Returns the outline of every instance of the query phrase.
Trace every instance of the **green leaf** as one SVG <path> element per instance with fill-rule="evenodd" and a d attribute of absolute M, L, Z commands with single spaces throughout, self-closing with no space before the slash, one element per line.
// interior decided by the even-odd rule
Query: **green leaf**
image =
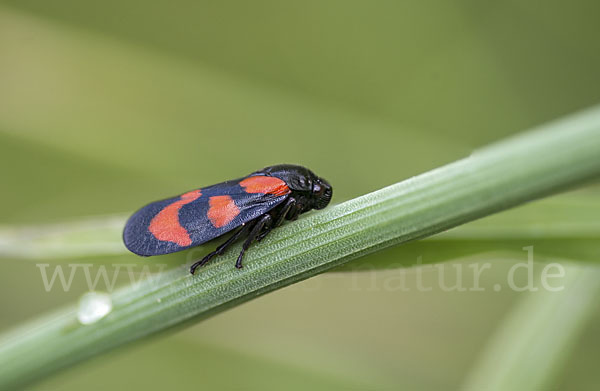
<path fill-rule="evenodd" d="M 600 268 L 594 267 L 568 266 L 566 270 L 562 291 L 554 292 L 543 290 L 526 295 L 509 313 L 482 351 L 481 356 L 467 377 L 461 389 L 468 390 L 543 390 L 556 388 L 552 383 L 559 373 L 557 372 L 563 365 L 588 319 L 594 313 L 600 288 Z"/>
<path fill-rule="evenodd" d="M 386 253 L 356 260 L 335 270 L 346 271 L 403 267 L 411 264 L 421 255 L 423 263 L 432 263 L 460 258 L 477 254 L 520 253 L 525 246 L 535 246 L 537 254 L 559 258 L 597 262 L 596 254 L 600 251 L 600 198 L 595 190 L 561 195 L 519 207 L 501 214 L 491 216 L 455 228 L 427 239 L 388 250 L 395 255 L 389 258 Z M 36 260 L 47 260 L 67 262 L 83 257 L 129 254 L 122 242 L 122 231 L 127 215 L 110 215 L 52 224 L 22 227 L 0 227 L 0 257 Z M 211 243 L 202 248 L 211 249 L 215 244 Z"/>
<path fill-rule="evenodd" d="M 595 108 L 480 150 L 467 158 L 333 207 L 282 227 L 249 254 L 243 270 L 235 270 L 228 256 L 207 266 L 195 276 L 189 275 L 187 267 L 170 270 L 136 286 L 123 289 L 110 295 L 111 311 L 100 319 L 85 325 L 78 322 L 76 306 L 16 330 L 6 337 L 0 347 L 0 387 L 18 386 L 123 344 L 187 322 L 198 320 L 273 290 L 310 277 L 360 256 L 396 244 L 428 236 L 507 208 L 587 182 L 600 175 L 600 108 Z"/>
<path fill-rule="evenodd" d="M 423 240 L 409 243 L 362 258 L 335 269 L 337 271 L 353 271 L 377 269 L 388 269 L 415 265 L 417 259 L 424 264 L 433 263 L 475 256 L 480 260 L 485 257 L 496 258 L 500 255 L 520 256 L 523 247 L 531 246 L 535 247 L 537 261 L 556 262 L 557 259 L 593 262 L 599 262 L 597 255 L 600 251 L 600 199 L 596 191 L 587 191 L 561 195 L 529 204 L 475 221 Z"/>

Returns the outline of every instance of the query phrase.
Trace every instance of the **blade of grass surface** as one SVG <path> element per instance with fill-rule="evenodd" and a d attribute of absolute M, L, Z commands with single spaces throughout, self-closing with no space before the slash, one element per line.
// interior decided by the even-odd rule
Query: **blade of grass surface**
<path fill-rule="evenodd" d="M 554 193 L 597 177 L 600 173 L 600 108 L 595 108 L 480 150 L 465 159 L 311 215 L 295 223 L 284 226 L 249 253 L 243 270 L 235 270 L 227 256 L 203 269 L 195 276 L 190 276 L 184 268 L 173 269 L 134 287 L 122 289 L 112 295 L 112 312 L 94 323 L 82 325 L 77 322 L 77 308 L 70 308 L 50 317 L 19 329 L 5 337 L 0 345 L 0 388 L 21 385 L 123 344 L 191 320 L 198 320 L 265 293 L 315 275 L 357 257 L 392 245 L 427 236 L 510 207 Z"/>

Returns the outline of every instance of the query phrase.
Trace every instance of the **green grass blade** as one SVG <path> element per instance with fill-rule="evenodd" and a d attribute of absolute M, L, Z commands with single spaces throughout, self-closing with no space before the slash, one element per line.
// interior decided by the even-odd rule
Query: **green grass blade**
<path fill-rule="evenodd" d="M 416 259 L 415 252 L 431 253 L 424 262 L 437 262 L 489 251 L 511 251 L 521 253 L 523 246 L 535 245 L 539 254 L 553 255 L 576 260 L 599 261 L 594 255 L 600 252 L 600 197 L 596 190 L 560 195 L 478 220 L 432 237 L 427 240 L 396 248 L 394 257 L 385 257 L 376 260 L 371 257 L 350 263 L 338 270 L 399 267 L 401 263 L 390 264 L 390 259 Z M 79 219 L 74 221 L 25 227 L 0 227 L 0 258 L 35 260 L 47 260 L 55 262 L 68 262 L 83 257 L 105 257 L 105 261 L 112 262 L 109 256 L 129 254 L 122 242 L 122 232 L 127 216 L 122 214 Z M 204 246 L 207 250 L 215 246 L 211 243 Z"/>
<path fill-rule="evenodd" d="M 586 182 L 600 174 L 600 108 L 595 108 L 480 150 L 467 158 L 380 190 L 335 206 L 283 227 L 249 253 L 243 270 L 236 270 L 227 256 L 203 269 L 195 276 L 190 276 L 184 268 L 173 269 L 134 287 L 123 289 L 111 295 L 112 311 L 106 316 L 88 325 L 78 324 L 76 308 L 67 309 L 46 319 L 24 327 L 7 336 L 0 345 L 0 388 L 21 385 L 123 344 L 186 322 L 200 319 L 265 293 L 315 275 L 357 257 L 392 245 L 427 236 L 510 207 Z"/>
<path fill-rule="evenodd" d="M 340 266 L 334 271 L 354 271 L 380 269 L 390 269 L 415 265 L 416 261 L 426 264 L 477 256 L 478 260 L 508 256 L 520 258 L 524 247 L 531 246 L 535 247 L 537 262 L 556 262 L 557 259 L 598 263 L 600 250 L 600 198 L 594 188 L 581 192 L 572 192 L 525 205 L 469 223 L 426 239 L 391 248 Z"/>
<path fill-rule="evenodd" d="M 554 262 L 558 259 L 576 261 L 597 262 L 600 251 L 600 198 L 595 187 L 582 192 L 573 192 L 542 200 L 478 220 L 420 241 L 416 241 L 375 253 L 340 266 L 333 271 L 353 271 L 395 268 L 413 266 L 417 261 L 426 264 L 477 256 L 478 260 L 500 256 L 521 257 L 523 247 L 532 246 L 536 248 L 536 262 Z M 95 262 L 113 263 L 115 258 L 110 256 L 128 253 L 122 243 L 121 235 L 126 216 L 115 215 L 81 219 L 76 221 L 29 227 L 10 227 L 0 228 L 0 257 L 59 263 L 72 263 L 74 259 L 91 256 L 103 257 Z M 208 252 L 215 244 L 209 243 L 203 249 Z"/>
<path fill-rule="evenodd" d="M 23 227 L 0 226 L 0 258 L 25 259 L 37 260 L 48 259 L 59 259 L 63 261 L 81 257 L 118 255 L 128 253 L 122 242 L 122 232 L 127 216 L 119 215 L 112 216 L 101 216 L 94 218 L 86 218 L 74 221 Z"/>
<path fill-rule="evenodd" d="M 563 290 L 559 292 L 552 292 L 544 290 L 528 294 L 511 311 L 483 350 L 482 354 L 469 374 L 461 389 L 467 390 L 537 390 L 556 389 L 551 383 L 560 374 L 559 370 L 568 358 L 569 353 L 587 320 L 593 315 L 600 290 L 600 269 L 596 266 L 568 266 L 566 270 Z"/>

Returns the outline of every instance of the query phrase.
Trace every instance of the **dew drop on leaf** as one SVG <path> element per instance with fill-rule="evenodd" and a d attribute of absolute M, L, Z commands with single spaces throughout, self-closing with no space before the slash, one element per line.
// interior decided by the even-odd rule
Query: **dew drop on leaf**
<path fill-rule="evenodd" d="M 112 300 L 108 294 L 99 292 L 86 292 L 80 299 L 77 313 L 77 317 L 80 323 L 84 325 L 88 325 L 94 323 L 107 315 L 112 309 Z"/>

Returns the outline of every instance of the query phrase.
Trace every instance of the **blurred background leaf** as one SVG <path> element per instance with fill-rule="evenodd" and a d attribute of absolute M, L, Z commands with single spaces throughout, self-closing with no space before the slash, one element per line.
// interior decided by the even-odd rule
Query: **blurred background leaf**
<path fill-rule="evenodd" d="M 93 216 L 130 212 L 144 202 L 236 176 L 272 163 L 291 162 L 305 164 L 334 183 L 337 203 L 464 156 L 477 147 L 514 132 L 599 102 L 600 53 L 597 49 L 599 3 L 591 0 L 484 3 L 468 0 L 453 2 L 304 2 L 300 4 L 273 2 L 101 2 L 24 0 L 0 3 L 0 162 L 3 167 L 0 222 L 4 226 L 53 223 Z M 459 387 L 488 339 L 520 295 L 507 289 L 497 293 L 491 288 L 505 278 L 508 268 L 526 258 L 517 237 L 511 255 L 498 255 L 453 262 L 441 271 L 426 267 L 410 269 L 412 275 L 423 268 L 424 283 L 434 287 L 440 272 L 452 278 L 454 265 L 491 260 L 494 271 L 480 282 L 485 292 L 404 291 L 385 288 L 395 270 L 326 274 L 244 305 L 163 340 L 96 360 L 39 386 L 66 389 L 122 387 L 132 378 L 151 389 L 170 372 L 182 388 L 218 382 L 210 373 L 227 373 L 259 356 L 251 386 L 261 389 L 291 387 L 312 372 L 324 389 L 344 388 L 343 380 L 380 388 L 443 389 Z M 83 280 L 75 279 L 72 290 L 45 292 L 36 265 L 9 257 L 2 260 L 1 328 L 8 327 L 75 298 L 87 289 Z M 600 312 L 592 312 L 573 351 L 555 379 L 555 388 L 593 389 L 597 382 Z M 421 255 L 424 263 L 439 253 L 416 248 L 404 262 L 414 264 Z M 498 246 L 481 238 L 474 245 L 478 252 L 494 253 Z M 579 226 L 564 229 L 572 243 L 585 239 Z M 295 367 L 284 381 L 273 377 L 280 365 Z M 402 246 L 384 253 L 389 265 L 395 262 Z M 593 247 L 574 245 L 572 253 L 586 247 L 587 260 L 598 256 Z M 549 225 L 548 211 L 538 211 L 530 217 Z M 210 369 L 190 365 L 219 355 Z M 113 262 L 135 263 L 138 258 L 119 254 Z M 595 201 L 599 189 L 589 189 L 589 198 Z"/>
<path fill-rule="evenodd" d="M 600 199 L 589 188 L 556 196 L 487 217 L 424 240 L 385 250 L 383 254 L 375 254 L 339 267 L 336 271 L 402 267 L 412 265 L 419 255 L 426 257 L 425 263 L 435 263 L 483 253 L 498 252 L 514 253 L 529 245 L 535 245 L 537 254 L 576 260 L 598 262 L 597 255 L 600 251 Z M 122 232 L 127 215 L 111 215 L 82 218 L 64 222 L 21 227 L 0 227 L 0 258 L 28 259 L 35 261 L 44 260 L 63 263 L 86 257 L 98 257 L 98 261 L 106 263 L 114 261 L 109 255 L 120 255 L 129 253 L 122 243 Z M 213 248 L 214 241 L 201 247 Z"/>
<path fill-rule="evenodd" d="M 559 294 L 546 290 L 527 295 L 521 299 L 499 326 L 497 331 L 487 343 L 478 362 L 467 376 L 463 389 L 470 390 L 519 390 L 550 389 L 555 388 L 555 380 L 581 333 L 582 329 L 593 312 L 600 289 L 600 268 L 595 265 L 586 267 L 569 266 L 565 273 L 564 290 Z"/>

